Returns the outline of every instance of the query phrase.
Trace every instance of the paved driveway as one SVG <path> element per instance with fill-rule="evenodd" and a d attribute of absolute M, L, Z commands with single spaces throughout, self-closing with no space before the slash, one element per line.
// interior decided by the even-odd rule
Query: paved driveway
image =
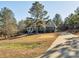
<path fill-rule="evenodd" d="M 70 33 L 62 32 L 60 35 L 52 44 L 48 49 L 49 50 L 45 51 L 47 52 L 38 57 L 43 58 L 69 58 L 67 57 L 71 58 L 76 57 L 78 58 L 79 56 L 79 37 L 76 35 Z"/>

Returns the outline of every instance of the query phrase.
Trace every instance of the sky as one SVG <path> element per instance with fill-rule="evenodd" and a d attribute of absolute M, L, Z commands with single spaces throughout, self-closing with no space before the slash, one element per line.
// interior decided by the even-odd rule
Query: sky
<path fill-rule="evenodd" d="M 74 13 L 74 9 L 75 11 L 78 6 L 79 8 L 79 1 L 38 1 L 44 5 L 45 9 L 48 13 L 48 14 L 52 20 L 53 18 L 54 17 L 56 13 L 61 15 L 61 16 L 64 21 L 64 18 L 68 16 L 70 13 Z M 34 1 L 0 1 L 0 9 L 4 7 L 6 7 L 12 10 L 14 14 L 17 21 L 19 21 L 23 19 L 26 19 L 26 17 L 30 17 L 30 14 L 28 12 L 31 7 L 32 7 L 32 3 L 36 2 Z"/>

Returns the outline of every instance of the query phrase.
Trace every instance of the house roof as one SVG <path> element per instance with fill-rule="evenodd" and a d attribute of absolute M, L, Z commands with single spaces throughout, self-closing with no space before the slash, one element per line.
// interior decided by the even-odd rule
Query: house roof
<path fill-rule="evenodd" d="M 49 20 L 46 22 L 47 26 L 48 27 L 57 27 L 53 21 L 51 20 Z"/>

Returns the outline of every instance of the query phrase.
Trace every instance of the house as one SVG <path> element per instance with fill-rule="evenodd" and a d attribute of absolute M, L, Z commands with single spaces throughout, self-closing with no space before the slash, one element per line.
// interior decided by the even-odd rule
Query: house
<path fill-rule="evenodd" d="M 48 20 L 46 23 L 46 32 L 53 32 L 57 31 L 57 27 L 53 21 L 52 20 Z"/>
<path fill-rule="evenodd" d="M 28 28 L 27 26 L 27 33 L 30 34 L 40 33 L 49 32 L 55 32 L 57 27 L 56 26 L 54 22 L 50 20 L 46 21 L 40 20 L 38 20 L 34 22 L 33 21 L 32 26 L 31 24 Z"/>
<path fill-rule="evenodd" d="M 28 34 L 32 34 L 36 33 L 36 26 L 33 24 L 31 25 L 30 26 L 26 28 Z"/>

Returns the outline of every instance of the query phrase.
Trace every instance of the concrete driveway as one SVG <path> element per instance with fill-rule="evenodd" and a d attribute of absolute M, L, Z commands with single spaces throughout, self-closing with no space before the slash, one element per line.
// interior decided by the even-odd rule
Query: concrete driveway
<path fill-rule="evenodd" d="M 79 42 L 79 37 L 76 35 L 69 33 L 65 32 L 61 32 L 63 33 L 60 33 L 60 35 L 52 44 L 45 53 L 38 57 L 41 58 L 64 58 L 71 57 L 69 58 L 75 57 L 79 57 L 78 53 L 76 52 L 79 52 L 79 44 L 78 46 Z M 73 47 L 77 46 L 77 48 L 75 48 Z"/>

